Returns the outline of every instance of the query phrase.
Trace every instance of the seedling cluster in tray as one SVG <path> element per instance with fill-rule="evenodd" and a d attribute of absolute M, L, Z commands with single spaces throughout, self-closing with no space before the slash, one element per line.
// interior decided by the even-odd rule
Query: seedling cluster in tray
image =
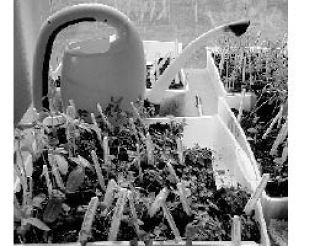
<path fill-rule="evenodd" d="M 237 214 L 241 222 L 241 239 L 260 242 L 259 224 L 254 218 L 254 211 L 247 215 L 243 211 L 250 197 L 249 193 L 239 185 L 232 187 L 217 187 L 215 178 L 220 174 L 213 169 L 216 153 L 204 146 L 196 145 L 192 148 L 185 149 L 182 144 L 183 130 L 186 123 L 178 123 L 174 119 L 169 123 L 160 123 L 146 124 L 141 109 L 138 104 L 133 103 L 133 114 L 123 112 L 118 103 L 113 100 L 104 111 L 98 104 L 98 115 L 90 114 L 91 124 L 84 121 L 88 116 L 84 111 L 76 110 L 72 100 L 65 113 L 54 112 L 34 114 L 33 128 L 15 130 L 15 161 L 14 165 L 16 177 L 14 196 L 14 243 L 50 243 L 99 241 L 172 240 L 231 241 L 232 218 Z"/>
<path fill-rule="evenodd" d="M 154 62 L 154 64 L 146 66 L 147 70 L 146 83 L 146 88 L 150 89 L 151 87 L 152 89 L 152 84 L 157 82 L 156 81 L 160 75 L 162 75 L 165 70 L 170 64 L 173 58 L 169 56 L 164 56 L 166 57 L 161 57 Z M 183 82 L 182 82 L 180 74 L 178 74 L 172 81 L 168 89 L 183 89 Z"/>
<path fill-rule="evenodd" d="M 267 194 L 273 197 L 288 197 L 288 103 L 287 92 L 282 92 L 275 88 L 269 88 L 262 93 L 255 106 L 250 112 L 242 111 L 241 114 L 242 115 L 239 119 L 239 112 L 237 109 L 233 109 L 234 113 L 237 115 L 252 150 L 262 173 L 270 173 L 270 180 L 266 187 Z"/>
<path fill-rule="evenodd" d="M 226 89 L 230 92 L 239 92 L 243 89 L 259 94 L 266 84 L 271 84 L 276 85 L 279 89 L 283 89 L 287 88 L 288 74 L 288 65 L 287 42 L 286 37 L 273 43 L 269 41 L 262 42 L 259 35 L 245 35 L 239 39 L 235 40 L 228 37 L 223 40 L 220 40 L 219 49 L 211 53 L 217 67 L 222 81 Z"/>

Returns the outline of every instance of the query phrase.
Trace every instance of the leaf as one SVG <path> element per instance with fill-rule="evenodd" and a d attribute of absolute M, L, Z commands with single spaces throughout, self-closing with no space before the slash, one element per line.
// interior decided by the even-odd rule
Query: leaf
<path fill-rule="evenodd" d="M 53 199 L 49 199 L 48 203 L 44 211 L 43 218 L 44 221 L 48 223 L 52 223 L 52 222 L 56 221 L 62 211 L 62 202 L 63 200 L 59 198 L 51 198 Z"/>
<path fill-rule="evenodd" d="M 166 199 L 169 193 L 169 191 L 166 187 L 162 189 L 156 197 L 149 210 L 149 214 L 152 218 L 160 208 L 162 203 L 165 202 Z"/>
<path fill-rule="evenodd" d="M 79 126 L 79 128 L 81 128 L 89 132 L 92 132 L 92 129 L 91 129 L 89 124 L 87 123 L 80 123 Z"/>
<path fill-rule="evenodd" d="M 69 174 L 66 186 L 66 191 L 70 193 L 76 192 L 82 183 L 83 183 L 85 176 L 84 168 L 82 166 L 78 166 Z"/>
<path fill-rule="evenodd" d="M 36 218 L 28 218 L 26 219 L 22 219 L 22 223 L 23 225 L 30 224 L 36 227 L 41 230 L 46 231 L 52 230 L 45 224 L 45 223 L 40 220 Z"/>
<path fill-rule="evenodd" d="M 46 195 L 42 193 L 40 193 L 40 194 L 34 197 L 32 201 L 32 205 L 33 207 L 42 208 L 42 207 L 41 203 L 44 202 L 45 198 L 46 200 Z"/>
<path fill-rule="evenodd" d="M 247 129 L 248 134 L 249 133 L 256 134 L 258 133 L 258 130 L 254 128 L 251 128 Z"/>
<path fill-rule="evenodd" d="M 14 193 L 17 193 L 21 191 L 21 184 L 19 176 L 18 178 L 17 176 L 15 181 L 14 188 Z"/>
<path fill-rule="evenodd" d="M 56 163 L 58 166 L 59 171 L 64 175 L 66 175 L 67 174 L 69 165 L 67 161 L 64 156 L 60 155 L 53 155 L 54 159 L 55 159 Z"/>
<path fill-rule="evenodd" d="M 74 157 L 68 158 L 72 161 L 85 168 L 87 167 L 88 168 L 92 170 L 94 170 L 90 162 L 83 157 L 79 155 L 76 157 Z"/>

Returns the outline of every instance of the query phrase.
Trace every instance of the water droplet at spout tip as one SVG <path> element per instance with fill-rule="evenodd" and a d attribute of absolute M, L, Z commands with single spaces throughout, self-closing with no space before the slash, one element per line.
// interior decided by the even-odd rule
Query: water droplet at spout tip
<path fill-rule="evenodd" d="M 234 23 L 231 24 L 225 27 L 224 31 L 227 32 L 231 32 L 237 36 L 238 37 L 244 34 L 247 30 L 250 25 L 250 20 L 244 20 L 246 21 L 241 21 Z"/>

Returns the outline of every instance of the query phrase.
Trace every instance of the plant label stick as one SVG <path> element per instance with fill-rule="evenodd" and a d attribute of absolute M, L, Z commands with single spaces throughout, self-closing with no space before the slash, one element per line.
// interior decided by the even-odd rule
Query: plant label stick
<path fill-rule="evenodd" d="M 91 156 L 95 166 L 95 168 L 97 175 L 99 183 L 101 187 L 104 192 L 106 191 L 106 188 L 104 178 L 102 174 L 102 171 L 100 165 L 98 161 L 98 158 L 95 151 L 93 149 L 91 152 Z"/>
<path fill-rule="evenodd" d="M 280 121 L 281 123 L 281 117 L 283 110 L 283 104 L 282 106 L 281 104 L 280 109 L 278 113 L 272 121 L 270 125 L 264 134 L 263 133 L 262 139 L 266 139 L 267 136 L 271 131 L 277 121 Z"/>
<path fill-rule="evenodd" d="M 74 101 L 75 100 L 70 99 L 69 102 L 70 105 L 73 109 L 75 116 L 74 114 L 74 119 L 76 117 L 77 113 L 76 107 Z"/>
<path fill-rule="evenodd" d="M 140 182 L 143 182 L 143 172 L 141 166 L 141 161 L 140 152 L 140 148 L 139 144 L 136 144 L 136 159 L 138 167 L 139 174 L 139 178 Z"/>
<path fill-rule="evenodd" d="M 138 133 L 135 125 L 134 122 L 133 118 L 129 118 L 129 122 L 132 132 L 133 130 L 134 137 L 135 135 L 136 140 L 138 140 Z"/>
<path fill-rule="evenodd" d="M 133 102 L 130 102 L 130 104 L 133 110 L 134 115 L 143 125 L 143 121 L 140 115 L 138 110 L 135 106 Z"/>
<path fill-rule="evenodd" d="M 96 121 L 94 113 L 91 113 L 91 119 L 94 126 L 94 129 L 97 135 L 97 137 L 100 143 L 102 142 L 101 135 L 101 130 L 98 125 Z"/>
<path fill-rule="evenodd" d="M 201 98 L 197 95 L 196 96 L 196 106 L 198 110 L 198 114 L 200 118 L 203 114 L 202 103 L 202 102 Z"/>
<path fill-rule="evenodd" d="M 187 201 L 187 199 L 185 187 L 183 183 L 181 182 L 180 181 L 177 185 L 177 186 L 179 193 L 180 200 L 182 204 L 184 210 L 189 217 L 191 214 L 191 209 Z"/>
<path fill-rule="evenodd" d="M 134 205 L 134 201 L 133 192 L 129 191 L 128 190 L 128 195 L 129 205 L 131 213 L 133 220 L 134 227 L 137 235 L 139 235 L 140 231 L 138 223 L 138 218 L 136 210 Z"/>
<path fill-rule="evenodd" d="M 103 205 L 106 207 L 104 211 L 103 210 L 103 215 L 105 215 L 112 204 L 114 198 L 113 194 L 114 190 L 119 186 L 117 184 L 112 178 L 108 183 L 106 191 L 104 196 Z"/>
<path fill-rule="evenodd" d="M 50 179 L 47 165 L 43 165 L 43 173 L 45 177 L 46 181 L 46 183 L 48 191 L 49 198 L 51 199 L 52 195 L 52 184 Z"/>
<path fill-rule="evenodd" d="M 173 175 L 176 180 L 176 182 L 179 182 L 179 178 L 178 178 L 174 169 L 171 163 L 170 164 L 170 160 L 166 162 L 168 169 L 171 175 Z"/>
<path fill-rule="evenodd" d="M 118 199 L 116 205 L 114 213 L 112 218 L 111 227 L 109 232 L 108 241 L 116 241 L 118 232 L 119 230 L 121 220 L 123 213 L 124 207 L 126 203 L 128 190 L 124 188 L 123 187 L 120 191 Z"/>
<path fill-rule="evenodd" d="M 288 144 L 287 142 L 283 149 L 281 159 L 282 164 L 285 162 L 288 157 Z"/>
<path fill-rule="evenodd" d="M 70 106 L 69 105 L 66 109 L 66 114 L 71 120 L 75 120 L 76 116 L 76 111 L 74 107 Z"/>
<path fill-rule="evenodd" d="M 235 215 L 232 220 L 232 227 L 231 231 L 232 235 L 231 234 L 232 242 L 232 246 L 240 246 L 241 244 L 241 224 L 240 217 L 236 215 Z"/>
<path fill-rule="evenodd" d="M 147 132 L 145 140 L 146 147 L 147 153 L 148 162 L 153 165 L 154 165 L 154 147 L 149 132 Z"/>
<path fill-rule="evenodd" d="M 97 109 L 99 113 L 101 116 L 103 122 L 111 131 L 112 127 L 112 126 L 110 122 L 108 121 L 106 116 L 103 112 L 101 105 L 98 103 L 97 104 Z"/>
<path fill-rule="evenodd" d="M 33 195 L 33 180 L 31 176 L 28 176 L 27 178 L 29 186 L 28 187 L 29 189 L 27 193 L 26 203 L 29 204 L 31 204 Z"/>
<path fill-rule="evenodd" d="M 181 138 L 176 138 L 177 149 L 179 162 L 182 164 L 183 163 L 184 163 L 183 153 L 182 140 Z"/>
<path fill-rule="evenodd" d="M 109 161 L 110 151 L 109 147 L 108 138 L 106 135 L 103 139 L 103 144 L 102 144 L 104 156 L 104 163 L 108 168 L 109 164 Z"/>
<path fill-rule="evenodd" d="M 166 187 L 162 189 L 156 197 L 154 201 L 151 205 L 149 211 L 150 218 L 151 217 L 153 217 L 160 208 L 162 203 L 165 202 L 166 199 L 169 193 L 168 189 Z"/>
<path fill-rule="evenodd" d="M 266 186 L 270 176 L 269 174 L 263 174 L 262 178 L 259 183 L 256 189 L 247 203 L 244 209 L 244 211 L 248 216 L 254 208 L 258 200 L 261 196 L 262 193 Z"/>
<path fill-rule="evenodd" d="M 276 155 L 278 147 L 285 139 L 288 133 L 288 119 L 282 127 L 274 143 L 270 152 L 271 155 Z"/>
<path fill-rule="evenodd" d="M 48 154 L 48 161 L 51 166 L 53 175 L 54 175 L 56 182 L 57 186 L 61 189 L 63 190 L 65 189 L 63 181 L 61 176 L 59 170 L 57 163 L 56 164 L 55 159 L 53 155 L 54 154 Z"/>
<path fill-rule="evenodd" d="M 245 95 L 245 89 L 243 89 L 241 93 L 241 98 L 240 103 L 238 116 L 237 118 L 238 122 L 240 122 L 242 117 L 243 111 L 243 106 Z"/>
<path fill-rule="evenodd" d="M 95 216 L 99 201 L 98 197 L 92 197 L 89 204 L 82 223 L 81 230 L 79 234 L 79 243 L 80 241 L 81 245 L 85 245 L 87 241 L 91 234 L 91 230 L 92 226 Z"/>
<path fill-rule="evenodd" d="M 182 240 L 178 229 L 177 228 L 173 218 L 169 210 L 164 201 L 161 203 L 161 207 L 166 218 L 171 228 L 171 230 L 172 230 L 175 237 L 175 241 L 178 242 Z"/>

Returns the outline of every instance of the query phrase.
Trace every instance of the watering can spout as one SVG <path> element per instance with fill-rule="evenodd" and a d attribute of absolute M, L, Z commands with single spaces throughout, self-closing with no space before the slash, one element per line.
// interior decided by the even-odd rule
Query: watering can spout
<path fill-rule="evenodd" d="M 149 95 L 148 99 L 152 102 L 158 104 L 163 100 L 163 91 L 167 88 L 174 77 L 178 72 L 186 63 L 192 56 L 195 52 L 206 45 L 209 41 L 213 39 L 218 31 L 226 32 L 230 32 L 236 36 L 240 36 L 245 33 L 250 24 L 250 20 L 243 20 L 241 21 L 233 22 L 225 25 L 219 26 L 208 31 L 208 32 L 204 33 L 192 41 L 185 47 L 180 55 L 175 59 L 173 63 L 169 65 L 167 69 L 164 72 L 159 78 L 157 82 L 153 87 Z"/>
<path fill-rule="evenodd" d="M 106 106 L 112 97 L 123 97 L 122 106 L 125 110 L 131 110 L 130 102 L 135 100 L 144 94 L 145 86 L 145 64 L 143 44 L 136 29 L 126 16 L 114 8 L 101 4 L 80 4 L 63 9 L 50 17 L 42 28 L 38 41 L 35 54 L 35 62 L 33 67 L 34 103 L 36 108 L 41 110 L 43 106 L 48 107 L 48 101 L 42 99 L 48 93 L 48 86 L 47 82 L 48 78 L 49 65 L 53 43 L 58 33 L 68 26 L 83 22 L 103 22 L 117 30 L 117 39 L 109 44 L 109 40 L 104 40 L 109 47 L 107 50 L 99 52 L 85 52 L 83 48 L 84 43 L 80 43 L 77 50 L 72 49 L 66 50 L 63 60 L 61 79 L 61 94 L 65 108 L 71 98 L 74 101 L 78 109 L 86 110 L 89 112 L 97 112 L 96 106 L 99 102 L 103 108 Z M 92 46 L 98 43 L 92 40 Z M 90 40 L 85 44 L 90 46 Z"/>

